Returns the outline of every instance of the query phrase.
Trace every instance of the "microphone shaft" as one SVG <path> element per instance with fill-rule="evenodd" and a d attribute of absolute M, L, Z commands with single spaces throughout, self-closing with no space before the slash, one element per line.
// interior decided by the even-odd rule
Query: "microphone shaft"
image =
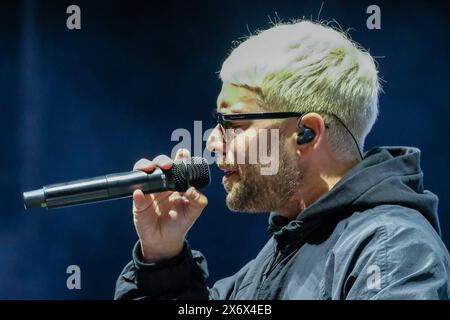
<path fill-rule="evenodd" d="M 135 171 L 111 174 L 97 177 L 50 185 L 44 187 L 40 189 L 24 193 L 24 198 L 30 199 L 27 203 L 27 208 L 37 207 L 50 208 L 66 207 L 67 206 L 122 198 L 132 196 L 134 190 L 140 189 L 145 193 L 150 193 L 159 192 L 167 190 L 175 190 L 175 185 L 172 180 L 167 177 L 165 172 L 158 168 L 150 174 L 142 171 Z"/>

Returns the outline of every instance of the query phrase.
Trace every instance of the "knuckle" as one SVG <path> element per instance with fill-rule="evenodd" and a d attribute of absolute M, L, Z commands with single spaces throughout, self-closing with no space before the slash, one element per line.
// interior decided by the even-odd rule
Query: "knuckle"
<path fill-rule="evenodd" d="M 177 151 L 177 157 L 181 158 L 184 157 L 189 157 L 190 155 L 190 154 L 189 150 L 185 148 L 182 148 Z"/>
<path fill-rule="evenodd" d="M 172 161 L 171 158 L 166 155 L 157 155 L 153 160 L 154 163 L 159 165 L 164 164 L 170 163 Z"/>
<path fill-rule="evenodd" d="M 180 198 L 180 195 L 176 193 L 172 193 L 169 197 L 169 201 L 174 201 Z"/>
<path fill-rule="evenodd" d="M 139 170 L 150 167 L 153 165 L 153 162 L 147 159 L 143 158 L 139 160 L 134 164 L 133 170 Z"/>

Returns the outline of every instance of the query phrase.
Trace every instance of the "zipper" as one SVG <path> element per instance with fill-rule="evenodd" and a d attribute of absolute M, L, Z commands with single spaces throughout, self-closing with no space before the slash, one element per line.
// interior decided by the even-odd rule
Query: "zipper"
<path fill-rule="evenodd" d="M 263 278 L 263 284 L 268 277 L 276 268 L 285 257 L 284 250 L 275 249 L 275 251 L 273 257 L 274 257 L 272 261 L 270 263 L 267 269 L 264 273 Z"/>
<path fill-rule="evenodd" d="M 283 250 L 278 250 L 280 249 L 276 248 L 274 250 L 273 256 L 273 260 L 271 261 L 263 274 L 262 280 L 257 290 L 257 295 L 259 298 L 263 298 L 260 296 L 264 293 L 260 290 L 265 287 L 265 284 L 269 275 L 272 273 L 285 257 Z"/>

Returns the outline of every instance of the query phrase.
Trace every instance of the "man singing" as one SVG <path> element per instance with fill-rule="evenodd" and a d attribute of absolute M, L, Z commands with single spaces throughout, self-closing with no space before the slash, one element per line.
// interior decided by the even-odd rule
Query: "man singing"
<path fill-rule="evenodd" d="M 219 167 L 224 171 L 223 185 L 227 193 L 226 202 L 230 210 L 244 212 L 271 212 L 269 222 L 270 239 L 256 256 L 233 276 L 218 281 L 209 289 L 205 283 L 208 273 L 204 256 L 191 249 L 185 239 L 188 231 L 207 205 L 207 197 L 192 187 L 186 193 L 168 192 L 145 195 L 137 189 L 133 196 L 133 216 L 139 240 L 133 251 L 133 259 L 124 269 L 117 281 L 115 299 L 448 299 L 450 295 L 450 256 L 440 237 L 436 195 L 424 189 L 419 149 L 403 147 L 382 147 L 363 152 L 364 142 L 377 117 L 378 107 L 379 80 L 373 58 L 344 34 L 327 26 L 308 21 L 278 25 L 252 36 L 235 48 L 223 64 L 220 74 L 223 85 L 217 101 L 217 124 L 208 141 L 208 149 L 217 154 Z M 261 174 L 265 164 L 232 161 L 242 155 L 248 160 L 251 145 L 262 128 L 279 133 L 279 146 L 276 159 L 278 171 L 274 174 Z M 153 161 L 142 159 L 135 164 L 134 170 L 152 171 L 157 167 L 169 169 L 173 161 L 165 156 L 158 156 Z M 180 150 L 176 158 L 189 157 L 187 150 Z M 270 146 L 266 146 L 273 156 L 275 150 Z"/>

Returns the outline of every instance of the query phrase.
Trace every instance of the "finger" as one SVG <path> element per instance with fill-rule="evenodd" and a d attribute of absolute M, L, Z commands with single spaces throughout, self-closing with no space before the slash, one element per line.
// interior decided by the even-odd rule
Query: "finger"
<path fill-rule="evenodd" d="M 177 151 L 175 159 L 189 158 L 191 156 L 189 150 L 185 149 L 186 148 L 182 148 Z"/>
<path fill-rule="evenodd" d="M 149 171 L 153 171 L 155 169 L 156 165 L 156 164 L 151 161 L 147 159 L 143 158 L 136 162 L 133 168 L 133 170 Z"/>
<path fill-rule="evenodd" d="M 186 204 L 189 203 L 188 199 L 178 192 L 174 192 L 169 198 L 169 202 L 172 207 L 175 207 L 182 204 Z"/>
<path fill-rule="evenodd" d="M 153 161 L 156 165 L 157 166 L 162 169 L 170 169 L 173 165 L 173 160 L 167 156 L 165 155 L 159 155 L 153 159 Z"/>
<path fill-rule="evenodd" d="M 172 209 L 173 210 L 169 210 L 168 214 L 169 216 L 172 220 L 176 220 L 178 216 L 178 212 Z"/>
<path fill-rule="evenodd" d="M 208 202 L 208 198 L 195 188 L 194 187 L 190 187 L 185 194 L 185 197 L 188 199 L 189 203 L 189 207 L 188 211 L 190 214 L 189 213 L 189 218 L 192 222 L 193 221 L 198 218 L 198 217 L 206 206 L 207 206 Z"/>
<path fill-rule="evenodd" d="M 149 208 L 152 202 L 151 201 L 148 197 L 146 197 L 142 191 L 143 190 L 138 189 L 133 192 L 133 209 L 134 213 L 138 213 L 144 211 Z"/>
<path fill-rule="evenodd" d="M 173 192 L 169 197 L 169 201 L 174 201 L 180 198 L 181 198 L 181 196 L 179 192 Z"/>
<path fill-rule="evenodd" d="M 170 191 L 166 191 L 168 192 L 164 192 L 155 194 L 151 194 L 152 200 L 153 210 L 159 214 L 157 215 L 161 215 L 161 212 L 165 212 L 167 210 L 171 207 L 171 204 L 169 199 L 171 195 L 174 192 Z"/>
<path fill-rule="evenodd" d="M 163 192 L 152 194 L 154 202 L 155 201 L 160 203 L 164 201 L 169 197 L 170 197 L 173 192 L 174 191 L 166 191 L 164 192 Z"/>

